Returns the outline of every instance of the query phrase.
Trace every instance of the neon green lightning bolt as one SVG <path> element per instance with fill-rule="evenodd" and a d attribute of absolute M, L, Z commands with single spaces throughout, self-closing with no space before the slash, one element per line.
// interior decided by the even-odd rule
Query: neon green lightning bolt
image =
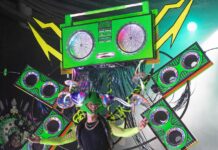
<path fill-rule="evenodd" d="M 190 1 L 184 10 L 174 24 L 156 43 L 156 49 L 159 49 L 170 37 L 171 36 L 172 36 L 171 45 L 172 46 L 176 38 L 178 33 L 181 28 L 182 24 L 183 24 L 186 17 L 190 9 L 193 2 L 193 0 L 190 0 Z M 158 24 L 160 20 L 156 20 L 156 21 Z M 160 13 L 165 13 L 164 11 Z M 163 15 L 160 15 L 160 18 L 162 18 L 161 16 Z M 182 3 L 183 0 L 181 0 Z M 173 5 L 175 5 L 174 3 Z"/>

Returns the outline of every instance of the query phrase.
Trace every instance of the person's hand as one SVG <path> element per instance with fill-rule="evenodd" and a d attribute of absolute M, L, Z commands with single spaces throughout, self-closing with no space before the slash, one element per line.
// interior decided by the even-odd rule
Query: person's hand
<path fill-rule="evenodd" d="M 30 136 L 28 139 L 28 141 L 32 142 L 33 143 L 40 143 L 40 137 L 36 135 L 32 135 L 34 136 Z"/>
<path fill-rule="evenodd" d="M 146 126 L 148 122 L 147 118 L 144 118 L 144 119 L 140 121 L 139 126 L 138 126 L 140 130 L 144 129 Z"/>

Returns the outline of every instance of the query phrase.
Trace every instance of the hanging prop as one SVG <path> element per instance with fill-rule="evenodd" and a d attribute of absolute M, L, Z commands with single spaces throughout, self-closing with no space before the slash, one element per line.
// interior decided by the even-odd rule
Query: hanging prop
<path fill-rule="evenodd" d="M 194 143 L 197 142 L 195 138 L 186 127 L 173 110 L 164 99 L 162 99 L 156 103 L 149 109 L 142 113 L 142 117 L 146 117 L 148 119 L 149 123 L 148 123 L 152 130 L 157 136 L 160 141 L 166 149 L 171 150 L 182 149 L 182 150 L 186 149 Z"/>
<path fill-rule="evenodd" d="M 213 64 L 205 54 L 197 42 L 196 42 L 189 47 L 178 55 L 172 60 L 163 66 L 159 69 L 153 74 L 152 79 L 157 86 L 161 94 L 165 97 L 169 96 L 172 93 L 183 85 L 189 80 L 190 80 L 208 68 Z"/>
<path fill-rule="evenodd" d="M 44 75 L 38 71 L 29 66 L 27 66 L 21 75 L 18 79 L 15 84 L 16 87 L 22 90 L 28 94 L 32 96 L 43 103 L 52 108 L 55 103 L 59 93 L 64 90 L 64 86 L 60 84 L 55 81 Z"/>
<path fill-rule="evenodd" d="M 72 126 L 72 124 L 62 116 L 56 112 L 55 111 L 51 111 L 50 113 L 41 124 L 37 129 L 34 134 L 35 135 L 39 136 L 43 138 L 46 138 L 60 136 L 63 131 L 68 130 L 69 126 Z M 29 149 L 31 143 L 27 141 L 22 148 L 22 150 L 26 150 Z M 46 146 L 47 150 L 48 149 L 52 146 Z"/>

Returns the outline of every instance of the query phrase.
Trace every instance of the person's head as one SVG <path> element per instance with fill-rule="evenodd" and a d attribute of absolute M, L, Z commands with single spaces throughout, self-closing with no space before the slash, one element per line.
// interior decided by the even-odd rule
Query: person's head
<path fill-rule="evenodd" d="M 86 97 L 81 108 L 81 110 L 82 110 L 90 114 L 97 114 L 104 110 L 105 109 L 102 103 L 102 102 L 101 98 L 100 98 L 98 93 L 94 92 L 90 92 Z"/>

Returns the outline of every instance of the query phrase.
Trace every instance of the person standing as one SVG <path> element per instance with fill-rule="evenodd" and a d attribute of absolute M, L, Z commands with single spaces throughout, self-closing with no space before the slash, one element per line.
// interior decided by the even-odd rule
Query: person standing
<path fill-rule="evenodd" d="M 125 129 L 117 126 L 112 122 L 108 121 L 98 114 L 105 109 L 100 98 L 98 93 L 94 92 L 90 92 L 85 99 L 82 106 L 81 105 L 81 110 L 85 111 L 86 113 L 86 117 L 79 123 L 77 127 L 74 126 L 73 129 L 74 131 L 69 133 L 62 137 L 55 137 L 46 139 L 42 139 L 38 136 L 30 137 L 28 140 L 34 143 L 38 143 L 48 145 L 62 145 L 77 141 L 80 146 L 84 150 L 111 150 L 112 148 L 112 144 L 111 135 L 113 135 L 119 137 L 130 137 L 135 135 L 136 134 L 145 127 L 147 123 L 147 119 L 145 118 L 141 120 L 138 127 L 130 128 Z"/>

